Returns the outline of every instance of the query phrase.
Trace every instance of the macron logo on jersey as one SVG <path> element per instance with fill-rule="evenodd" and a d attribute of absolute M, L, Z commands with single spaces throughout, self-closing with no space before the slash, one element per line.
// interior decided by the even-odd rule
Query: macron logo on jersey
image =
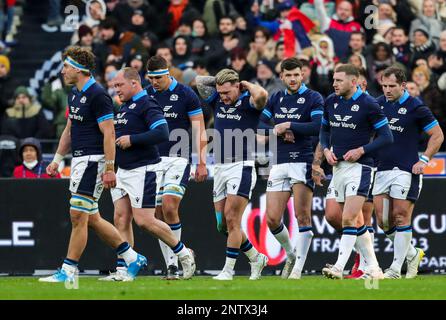
<path fill-rule="evenodd" d="M 396 131 L 401 133 L 405 130 L 404 129 L 402 126 L 396 126 L 395 123 L 399 121 L 399 118 L 392 118 L 389 122 L 389 126 L 391 130 Z"/>
<path fill-rule="evenodd" d="M 301 114 L 292 114 L 298 110 L 298 108 L 291 108 L 288 110 L 287 108 L 283 107 L 281 107 L 280 110 L 281 110 L 283 114 L 279 114 L 277 113 L 275 114 L 275 118 L 280 119 L 285 119 L 283 118 L 292 119 L 299 119 L 301 118 Z"/>
<path fill-rule="evenodd" d="M 330 121 L 330 125 L 333 127 L 338 127 L 349 128 L 355 130 L 357 125 L 352 123 L 345 123 L 353 117 L 351 116 L 346 116 L 342 117 L 341 115 L 334 114 L 335 119 L 339 122 L 334 121 Z"/>
<path fill-rule="evenodd" d="M 222 112 L 223 113 L 218 112 L 217 115 L 218 118 L 232 120 L 240 121 L 241 119 L 241 115 L 236 114 L 232 114 L 238 109 L 235 107 L 231 107 L 226 110 L 224 107 L 220 107 L 220 109 Z"/>
<path fill-rule="evenodd" d="M 164 112 L 164 117 L 167 118 L 172 118 L 176 119 L 178 117 L 178 113 L 172 112 L 169 113 L 169 112 L 172 108 L 173 106 L 171 105 L 167 105 L 169 106 L 164 106 L 163 110 Z"/>

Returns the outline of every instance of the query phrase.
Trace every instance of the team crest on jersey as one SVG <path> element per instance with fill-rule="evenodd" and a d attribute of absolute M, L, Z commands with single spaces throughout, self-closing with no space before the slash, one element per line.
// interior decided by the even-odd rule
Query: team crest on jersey
<path fill-rule="evenodd" d="M 240 99 L 235 105 L 235 107 L 239 107 L 241 105 L 242 101 Z"/>
<path fill-rule="evenodd" d="M 131 104 L 128 108 L 130 109 L 134 109 L 136 107 L 136 103 Z"/>
<path fill-rule="evenodd" d="M 178 101 L 179 97 L 177 96 L 179 95 L 173 94 L 170 96 L 170 101 Z"/>
<path fill-rule="evenodd" d="M 398 114 L 406 114 L 407 113 L 407 109 L 405 108 L 401 108 L 398 110 Z"/>
<path fill-rule="evenodd" d="M 299 104 L 304 104 L 305 102 L 305 98 L 301 97 L 297 100 L 298 105 Z"/>
<path fill-rule="evenodd" d="M 334 109 L 336 109 L 338 105 L 338 103 L 334 103 Z"/>
<path fill-rule="evenodd" d="M 359 111 L 359 105 L 356 104 L 352 106 L 351 111 L 355 111 L 355 112 Z"/>
<path fill-rule="evenodd" d="M 86 96 L 84 96 L 80 99 L 80 103 L 85 103 L 87 99 Z"/>

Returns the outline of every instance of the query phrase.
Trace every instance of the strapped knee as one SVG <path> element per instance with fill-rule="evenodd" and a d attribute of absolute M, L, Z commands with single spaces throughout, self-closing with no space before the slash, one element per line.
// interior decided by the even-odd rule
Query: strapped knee
<path fill-rule="evenodd" d="M 94 200 L 83 196 L 77 195 L 72 195 L 71 199 L 70 200 L 70 209 L 82 212 L 89 214 L 94 214 L 98 212 L 98 205 L 97 201 Z"/>
<path fill-rule="evenodd" d="M 218 232 L 223 233 L 221 234 L 227 235 L 227 229 L 226 225 L 223 224 L 223 217 L 221 212 L 217 211 L 216 213 L 217 227 Z"/>

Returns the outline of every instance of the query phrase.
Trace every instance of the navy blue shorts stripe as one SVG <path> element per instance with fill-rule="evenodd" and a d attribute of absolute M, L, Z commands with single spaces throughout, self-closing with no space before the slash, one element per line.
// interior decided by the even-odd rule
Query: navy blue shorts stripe
<path fill-rule="evenodd" d="M 375 181 L 375 176 L 376 172 L 372 173 L 372 182 L 370 186 L 369 192 L 367 197 L 366 202 L 370 202 L 373 203 L 373 196 L 372 192 Z"/>
<path fill-rule="evenodd" d="M 369 192 L 371 185 L 371 174 L 372 170 L 370 167 L 362 165 L 361 176 L 361 178 L 357 193 L 357 195 L 362 195 L 360 196 L 368 197 Z"/>
<path fill-rule="evenodd" d="M 190 168 L 190 164 L 188 164 L 185 168 L 180 184 L 182 186 L 186 188 L 189 180 L 191 167 Z"/>
<path fill-rule="evenodd" d="M 93 197 L 96 185 L 96 181 L 98 173 L 98 162 L 90 161 L 89 160 L 86 168 L 83 174 L 76 193 L 78 194 L 85 195 Z"/>
<path fill-rule="evenodd" d="M 413 202 L 415 202 L 419 199 L 418 198 L 420 191 L 419 187 L 420 179 L 420 175 L 418 175 L 412 174 L 411 183 L 410 189 L 409 189 L 407 197 L 407 200 L 409 200 Z"/>
<path fill-rule="evenodd" d="M 237 195 L 242 196 L 249 199 L 249 195 L 251 190 L 252 178 L 252 172 L 253 168 L 249 166 L 244 166 L 242 170 L 242 174 L 239 188 L 237 194 Z"/>
<path fill-rule="evenodd" d="M 145 176 L 144 185 L 144 190 L 142 204 L 142 208 L 155 208 L 156 204 L 156 173 L 154 172 L 146 172 Z"/>

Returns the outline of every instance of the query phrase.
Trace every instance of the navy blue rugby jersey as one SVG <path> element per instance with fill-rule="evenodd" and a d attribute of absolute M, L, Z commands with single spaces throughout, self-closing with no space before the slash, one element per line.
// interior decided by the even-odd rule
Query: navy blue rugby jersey
<path fill-rule="evenodd" d="M 214 156 L 216 163 L 226 163 L 249 160 L 254 160 L 254 156 L 256 141 L 255 135 L 262 110 L 258 110 L 250 102 L 250 92 L 244 91 L 233 105 L 226 105 L 221 101 L 216 91 L 207 101 L 214 110 L 214 129 L 221 139 L 214 138 L 213 146 Z"/>
<path fill-rule="evenodd" d="M 73 157 L 77 157 L 91 155 L 99 155 L 104 154 L 103 139 L 103 135 L 99 127 L 99 123 L 106 120 L 113 119 L 113 103 L 111 98 L 102 86 L 96 82 L 94 78 L 90 78 L 89 80 L 80 91 L 74 86 L 68 96 L 68 106 L 69 112 L 68 116 L 71 121 L 71 145 Z"/>
<path fill-rule="evenodd" d="M 162 109 L 156 101 L 148 96 L 147 92 L 144 89 L 121 106 L 114 119 L 116 135 L 117 138 L 126 135 L 130 135 L 143 133 L 153 129 L 160 125 L 167 123 L 164 117 Z M 118 147 L 116 149 L 116 162 L 119 168 L 129 170 L 150 164 L 156 163 L 160 161 L 160 156 L 156 145 L 150 146 L 133 145 L 129 148 L 124 150 Z"/>
<path fill-rule="evenodd" d="M 261 116 L 261 121 L 268 122 L 271 118 L 276 125 L 285 122 L 304 123 L 309 123 L 315 118 L 320 118 L 323 114 L 323 109 L 324 101 L 322 96 L 317 92 L 307 88 L 303 83 L 297 93 L 293 94 L 289 94 L 287 90 L 278 92 L 271 96 Z M 313 155 L 312 136 L 306 135 L 295 135 L 295 143 L 284 142 L 282 138 L 278 137 L 277 146 L 277 163 L 305 162 L 310 163 L 313 161 Z"/>
<path fill-rule="evenodd" d="M 351 149 L 356 149 L 369 143 L 375 130 L 383 126 L 388 125 L 388 121 L 375 98 L 365 93 L 358 87 L 356 92 L 350 99 L 346 100 L 343 97 L 335 95 L 334 93 L 327 97 L 324 108 L 324 114 L 322 120 L 322 126 L 330 127 L 330 144 L 338 160 L 342 160 L 342 156 Z M 357 162 L 365 165 L 372 166 L 375 164 L 371 154 L 365 153 Z"/>
<path fill-rule="evenodd" d="M 394 143 L 381 149 L 376 152 L 376 156 L 378 164 L 378 171 L 391 170 L 396 167 L 400 169 L 411 173 L 413 165 L 419 160 L 418 148 L 423 132 L 427 131 L 439 124 L 428 107 L 419 99 L 410 96 L 406 90 L 398 101 L 392 102 L 386 100 L 385 96 L 378 97 L 378 102 L 388 119 L 390 128 L 394 138 Z"/>
<path fill-rule="evenodd" d="M 157 91 L 150 85 L 146 87 L 146 89 L 149 95 L 158 101 L 164 112 L 164 116 L 168 124 L 170 132 L 180 129 L 190 132 L 191 126 L 190 116 L 191 117 L 202 114 L 201 102 L 195 92 L 189 87 L 177 82 L 178 81 L 172 77 L 172 82 L 168 89 L 164 91 Z M 170 140 L 158 145 L 158 148 L 161 156 L 173 156 L 173 157 L 185 155 L 190 159 L 191 149 L 191 139 L 189 139 L 189 143 L 186 147 L 189 149 L 185 150 L 178 150 L 172 154 L 171 149 L 180 139 L 178 136 L 177 140 Z"/>

